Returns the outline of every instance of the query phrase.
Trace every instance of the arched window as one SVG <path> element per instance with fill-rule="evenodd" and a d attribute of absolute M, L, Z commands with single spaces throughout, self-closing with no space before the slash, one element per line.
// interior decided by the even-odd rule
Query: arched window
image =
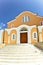
<path fill-rule="evenodd" d="M 35 40 L 37 37 L 37 32 L 33 32 L 32 36 Z"/>
<path fill-rule="evenodd" d="M 16 34 L 12 34 L 12 40 L 15 40 L 16 38 Z"/>

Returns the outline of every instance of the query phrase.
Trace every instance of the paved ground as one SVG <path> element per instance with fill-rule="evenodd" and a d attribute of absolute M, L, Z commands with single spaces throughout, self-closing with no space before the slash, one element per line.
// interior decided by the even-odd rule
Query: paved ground
<path fill-rule="evenodd" d="M 8 45 L 4 47 L 1 49 L 0 50 L 0 63 L 20 63 L 23 62 L 21 63 L 34 62 L 43 62 L 43 53 L 38 49 L 32 45 L 30 44 L 26 44 L 24 45 Z"/>

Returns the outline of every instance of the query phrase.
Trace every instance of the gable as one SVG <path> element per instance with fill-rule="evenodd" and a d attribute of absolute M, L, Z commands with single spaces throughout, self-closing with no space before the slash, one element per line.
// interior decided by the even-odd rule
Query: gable
<path fill-rule="evenodd" d="M 43 21 L 43 17 L 37 16 L 37 14 L 34 14 L 30 12 L 26 11 L 24 12 L 23 12 L 16 17 L 14 18 L 17 18 L 7 23 L 8 27 L 9 28 L 13 27 L 17 27 L 24 24 L 27 25 L 31 26 L 32 25 L 40 25 L 40 23 L 38 22 Z M 25 21 L 24 22 L 23 17 L 25 17 Z M 28 22 L 26 18 L 28 17 Z"/>

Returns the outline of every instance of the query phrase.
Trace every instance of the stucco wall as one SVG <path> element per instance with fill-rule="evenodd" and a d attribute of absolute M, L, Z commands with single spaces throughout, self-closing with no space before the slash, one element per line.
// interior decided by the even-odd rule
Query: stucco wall
<path fill-rule="evenodd" d="M 39 42 L 43 42 L 43 26 L 39 26 L 37 27 L 36 25 L 32 26 L 22 25 L 16 28 L 14 28 L 8 29 L 0 30 L 0 45 L 1 43 L 10 44 L 20 44 L 20 35 L 21 31 L 20 31 L 23 27 L 27 28 L 27 31 L 26 31 L 28 34 L 28 44 L 31 43 L 33 44 Z M 12 37 L 12 34 L 15 34 L 16 36 L 16 37 L 13 41 Z M 36 38 L 34 38 L 34 34 L 32 33 L 36 33 Z M 4 38 L 4 42 L 3 43 L 3 38 Z M 24 30 L 24 32 L 25 32 L 25 31 Z M 3 36 L 4 34 L 4 37 Z"/>
<path fill-rule="evenodd" d="M 14 20 L 8 22 L 7 25 L 8 28 L 12 28 L 12 26 L 15 27 L 17 27 L 21 25 L 26 25 L 30 26 L 37 25 L 37 26 L 41 25 L 41 22 L 43 22 L 43 17 L 39 16 L 36 14 L 32 13 L 28 11 L 25 11 L 23 12 L 17 16 Z M 28 21 L 23 22 L 22 19 L 24 16 L 29 16 L 29 21 L 27 22 Z"/>
<path fill-rule="evenodd" d="M 8 44 L 16 44 L 17 39 L 17 35 L 16 28 L 12 28 L 10 29 L 6 29 L 8 33 Z M 16 35 L 16 39 L 14 41 L 12 38 L 12 34 L 15 34 Z"/>

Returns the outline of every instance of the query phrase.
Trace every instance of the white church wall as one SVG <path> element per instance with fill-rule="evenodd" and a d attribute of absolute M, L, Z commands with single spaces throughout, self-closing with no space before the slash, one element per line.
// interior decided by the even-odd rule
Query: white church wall
<path fill-rule="evenodd" d="M 3 30 L 0 30 L 0 44 L 3 44 L 2 36 L 3 32 Z"/>

